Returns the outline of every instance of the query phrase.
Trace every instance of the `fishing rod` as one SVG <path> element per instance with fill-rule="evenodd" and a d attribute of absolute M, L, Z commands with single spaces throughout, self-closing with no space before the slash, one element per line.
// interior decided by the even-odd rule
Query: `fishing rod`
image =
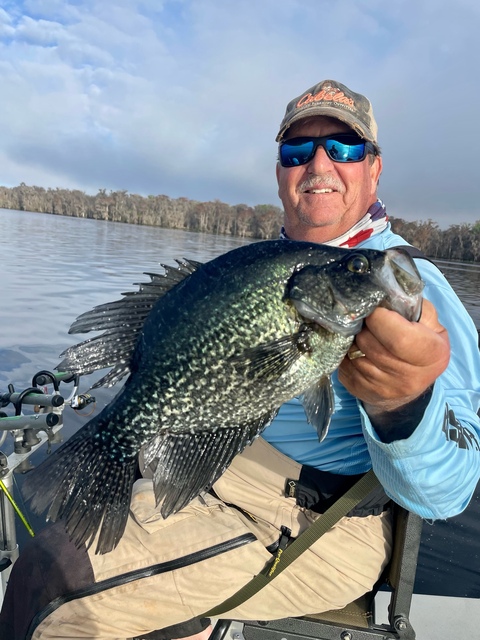
<path fill-rule="evenodd" d="M 29 459 L 37 449 L 46 444 L 49 448 L 54 443 L 60 442 L 63 423 L 63 412 L 67 406 L 78 412 L 90 405 L 95 406 L 96 399 L 88 393 L 79 393 L 80 376 L 68 373 L 41 370 L 33 376 L 31 386 L 18 392 L 11 383 L 5 392 L 0 394 L 0 575 L 0 605 L 2 600 L 11 567 L 19 554 L 16 531 L 16 515 L 32 537 L 34 532 L 25 515 L 13 496 L 14 473 L 24 473 L 33 468 Z M 70 384 L 74 385 L 67 396 L 60 392 L 60 385 Z M 13 442 L 6 440 L 10 436 Z"/>

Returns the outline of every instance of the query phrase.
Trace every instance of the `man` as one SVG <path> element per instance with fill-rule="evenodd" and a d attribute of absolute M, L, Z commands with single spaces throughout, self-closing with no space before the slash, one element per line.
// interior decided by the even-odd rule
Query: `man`
<path fill-rule="evenodd" d="M 421 321 L 412 324 L 394 312 L 379 307 L 368 319 L 334 378 L 336 408 L 328 435 L 321 444 L 298 400 L 285 404 L 270 427 L 236 459 L 214 487 L 214 494 L 198 498 L 182 511 L 163 521 L 155 505 L 151 483 L 147 478 L 136 482 L 126 533 L 115 550 L 103 556 L 72 547 L 60 523 L 46 530 L 20 557 L 15 566 L 0 620 L 1 640 L 72 638 L 147 638 L 154 640 L 194 635 L 205 638 L 210 631 L 201 615 L 237 591 L 264 567 L 279 544 L 299 534 L 324 511 L 329 502 L 372 466 L 385 489 L 362 503 L 258 593 L 223 616 L 241 619 L 274 619 L 342 607 L 373 587 L 388 559 L 391 543 L 389 497 L 428 519 L 451 517 L 466 508 L 480 476 L 480 363 L 475 326 L 438 269 L 425 259 L 416 261 L 426 285 Z M 383 204 L 377 198 L 377 185 L 382 166 L 375 122 L 368 99 L 329 79 L 316 85 L 289 103 L 279 133 L 278 185 L 285 212 L 284 238 L 340 245 L 382 249 L 406 243 L 391 231 Z"/>

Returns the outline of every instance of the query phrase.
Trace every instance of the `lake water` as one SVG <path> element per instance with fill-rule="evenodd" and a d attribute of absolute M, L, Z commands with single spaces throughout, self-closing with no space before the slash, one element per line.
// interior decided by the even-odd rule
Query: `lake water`
<path fill-rule="evenodd" d="M 4 392 L 10 382 L 19 391 L 30 385 L 33 374 L 42 369 L 54 369 L 62 350 L 78 341 L 78 337 L 67 335 L 68 328 L 76 316 L 98 304 L 118 298 L 123 291 L 132 290 L 132 283 L 149 280 L 141 273 L 161 271 L 161 263 L 173 264 L 175 258 L 189 258 L 205 261 L 244 243 L 242 239 L 34 213 L 0 210 L 0 264 L 1 268 L 0 351 L 0 392 Z M 447 522 L 426 526 L 417 581 L 419 592 L 480 598 L 480 581 L 478 549 L 480 498 L 478 494 L 464 514 Z M 480 328 L 480 265 L 446 262 L 439 259 L 438 264 L 468 309 L 476 324 Z M 68 408 L 64 412 L 66 437 L 87 421 Z M 98 411 L 111 397 L 113 391 L 95 390 Z M 43 522 L 31 516 L 32 524 L 38 528 Z M 88 390 L 90 380 L 85 380 L 81 390 Z"/>
<path fill-rule="evenodd" d="M 0 210 L 0 251 L 1 281 L 0 346 L 1 351 L 0 383 L 24 384 L 31 376 L 32 369 L 53 367 L 61 350 L 79 340 L 67 334 L 68 328 L 76 316 L 98 304 L 118 298 L 123 291 L 136 289 L 132 283 L 149 280 L 144 272 L 162 272 L 161 263 L 174 264 L 175 258 L 190 258 L 200 261 L 205 261 L 244 243 L 241 239 L 148 227 L 25 212 Z"/>

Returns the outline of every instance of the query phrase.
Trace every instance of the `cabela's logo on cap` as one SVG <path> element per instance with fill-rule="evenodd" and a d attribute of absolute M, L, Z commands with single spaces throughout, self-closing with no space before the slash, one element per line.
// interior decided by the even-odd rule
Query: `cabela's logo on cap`
<path fill-rule="evenodd" d="M 348 108 L 355 108 L 355 103 L 353 99 L 349 97 L 342 91 L 332 85 L 327 85 L 318 92 L 314 94 L 310 93 L 305 94 L 297 103 L 296 108 L 301 108 L 313 103 L 323 101 L 335 102 L 344 105 Z"/>

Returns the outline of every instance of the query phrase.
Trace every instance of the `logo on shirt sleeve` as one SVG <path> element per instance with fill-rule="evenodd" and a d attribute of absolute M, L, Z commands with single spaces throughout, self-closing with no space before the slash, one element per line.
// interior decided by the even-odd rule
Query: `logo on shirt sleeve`
<path fill-rule="evenodd" d="M 448 441 L 455 442 L 458 447 L 462 449 L 475 449 L 480 451 L 480 444 L 475 433 L 468 428 L 462 425 L 456 418 L 452 409 L 446 404 L 443 425 L 442 429 Z"/>

